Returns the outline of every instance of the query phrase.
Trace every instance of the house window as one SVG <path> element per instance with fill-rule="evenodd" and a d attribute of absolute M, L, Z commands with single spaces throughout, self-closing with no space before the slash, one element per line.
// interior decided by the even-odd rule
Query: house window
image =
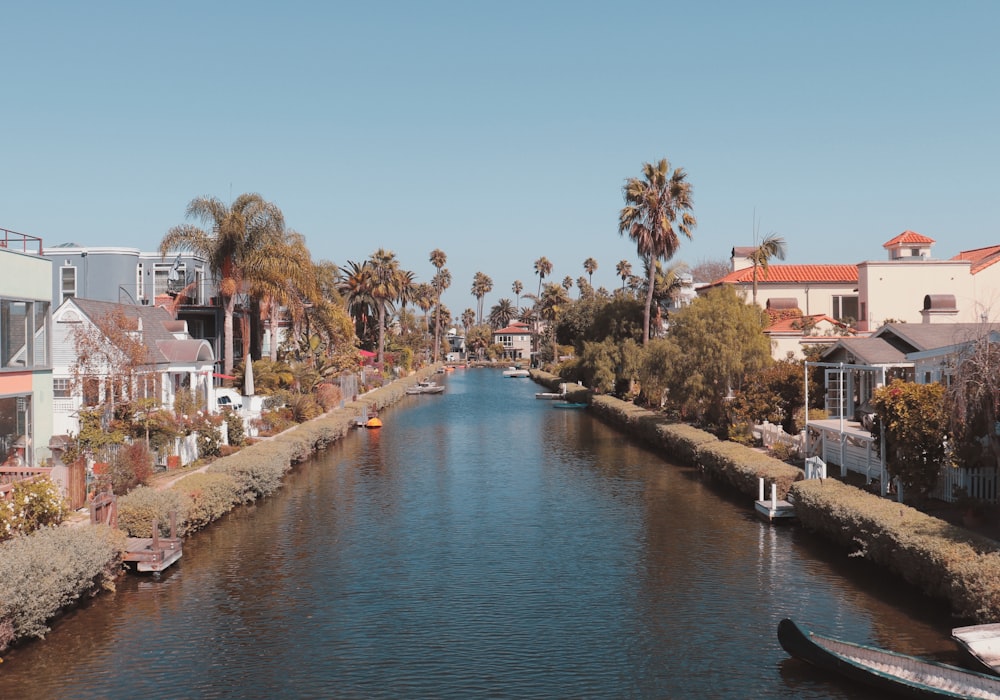
<path fill-rule="evenodd" d="M 169 287 L 169 274 L 173 265 L 156 265 L 154 268 L 154 282 L 153 299 L 161 295 L 167 294 Z"/>
<path fill-rule="evenodd" d="M 28 321 L 33 319 L 29 314 L 31 304 L 23 301 L 1 300 L 0 305 L 0 366 L 21 369 L 25 369 L 31 366 L 31 359 L 29 351 L 29 341 L 32 336 Z"/>
<path fill-rule="evenodd" d="M 64 266 L 60 268 L 60 300 L 64 301 L 77 295 L 77 269 L 73 266 Z"/>
<path fill-rule="evenodd" d="M 33 459 L 31 439 L 32 426 L 31 395 L 24 395 L 0 398 L 0 463 L 9 460 L 12 465 L 18 460 L 23 464 L 33 464 Z"/>
<path fill-rule="evenodd" d="M 859 300 L 857 296 L 834 295 L 832 298 L 832 315 L 835 319 L 843 321 L 848 320 L 859 321 Z"/>
<path fill-rule="evenodd" d="M 55 398 L 71 398 L 71 383 L 69 379 L 65 378 L 55 378 L 53 381 L 53 394 Z"/>

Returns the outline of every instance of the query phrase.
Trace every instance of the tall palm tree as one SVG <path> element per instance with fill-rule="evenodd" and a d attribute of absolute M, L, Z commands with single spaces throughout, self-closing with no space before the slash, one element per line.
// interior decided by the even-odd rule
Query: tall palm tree
<path fill-rule="evenodd" d="M 508 298 L 502 298 L 491 308 L 489 316 L 489 324 L 494 330 L 506 327 L 517 315 L 517 309 Z"/>
<path fill-rule="evenodd" d="M 548 323 L 548 330 L 552 340 L 553 362 L 558 361 L 558 352 L 555 329 L 555 325 L 562 311 L 570 302 L 567 290 L 559 284 L 550 283 L 545 285 L 543 292 L 539 298 L 538 309 L 539 316 Z"/>
<path fill-rule="evenodd" d="M 752 291 L 753 304 L 757 304 L 758 278 L 758 267 L 766 279 L 770 259 L 776 258 L 784 261 L 786 253 L 786 243 L 783 238 L 771 232 L 754 249 L 749 256 L 753 266 Z"/>
<path fill-rule="evenodd" d="M 261 317 L 269 320 L 271 336 L 269 355 L 270 362 L 277 362 L 278 339 L 277 335 L 282 310 L 287 311 L 293 323 L 298 323 L 307 305 L 318 301 L 318 291 L 314 265 L 302 234 L 292 231 L 288 231 L 279 238 L 274 238 L 248 256 L 247 268 L 256 271 L 248 286 L 251 295 L 260 299 Z M 249 328 L 245 328 L 243 343 L 244 356 L 248 356 L 250 351 L 250 337 Z"/>
<path fill-rule="evenodd" d="M 515 280 L 512 285 L 512 291 L 515 295 L 516 299 L 516 307 L 520 310 L 520 296 L 523 289 L 523 283 L 519 280 Z"/>
<path fill-rule="evenodd" d="M 628 277 L 632 275 L 632 267 L 630 262 L 623 259 L 616 266 L 616 271 L 618 275 L 622 280 L 622 290 L 624 291 Z"/>
<path fill-rule="evenodd" d="M 567 292 L 571 289 L 574 283 L 572 277 L 567 274 L 563 279 L 561 285 Z"/>
<path fill-rule="evenodd" d="M 475 323 L 476 316 L 476 312 L 470 308 L 466 308 L 461 315 L 461 321 L 466 335 L 468 335 L 469 331 Z"/>
<path fill-rule="evenodd" d="M 493 289 L 493 281 L 489 276 L 481 272 L 476 272 L 474 276 L 471 292 L 477 300 L 477 323 L 482 323 L 483 309 L 483 298 Z"/>
<path fill-rule="evenodd" d="M 552 273 L 553 265 L 544 255 L 534 262 L 534 268 L 535 272 L 539 277 L 538 296 L 542 295 L 541 294 L 542 283 L 545 277 Z"/>
<path fill-rule="evenodd" d="M 186 218 L 197 220 L 208 226 L 208 231 L 188 223 L 170 228 L 160 243 L 160 254 L 164 255 L 171 250 L 190 249 L 205 257 L 213 274 L 219 281 L 219 289 L 224 315 L 224 372 L 231 375 L 234 361 L 233 321 L 237 295 L 246 293 L 246 285 L 258 271 L 247 265 L 254 252 L 282 235 L 285 227 L 283 214 L 279 208 L 256 193 L 247 193 L 241 195 L 228 206 L 216 197 L 198 196 L 187 205 Z"/>
<path fill-rule="evenodd" d="M 435 306 L 435 291 L 433 287 L 430 283 L 420 283 L 415 286 L 413 297 L 414 302 L 421 310 L 424 314 L 424 325 L 428 335 L 430 332 L 430 325 L 428 319 L 428 312 Z"/>
<path fill-rule="evenodd" d="M 435 249 L 430 252 L 429 259 L 431 263 L 437 271 L 433 280 L 432 285 L 436 293 L 436 297 L 437 311 L 435 321 L 434 346 L 433 362 L 437 362 L 439 357 L 440 349 L 440 338 L 439 333 L 441 325 L 440 310 L 441 312 L 440 299 L 441 293 L 450 285 L 451 281 L 450 272 L 446 277 L 441 274 L 448 271 L 444 270 L 447 259 L 446 253 L 439 249 Z"/>
<path fill-rule="evenodd" d="M 690 212 L 693 207 L 692 188 L 683 169 L 677 168 L 671 171 L 669 162 L 664 158 L 655 164 L 644 163 L 642 178 L 630 178 L 622 188 L 626 206 L 620 211 L 619 234 L 628 236 L 636 245 L 639 255 L 647 264 L 649 272 L 647 294 L 644 313 L 644 345 L 649 342 L 650 316 L 654 288 L 655 260 L 671 260 L 679 246 L 678 232 L 691 239 L 692 231 L 697 224 L 696 220 Z"/>
<path fill-rule="evenodd" d="M 588 283 L 592 285 L 592 276 L 594 272 L 598 269 L 598 263 L 593 257 L 589 257 L 584 261 L 583 266 L 588 276 Z"/>
<path fill-rule="evenodd" d="M 434 335 L 435 339 L 434 362 L 437 362 L 440 355 L 440 338 L 442 326 L 449 324 L 450 314 L 441 302 L 441 297 L 444 291 L 451 286 L 452 279 L 450 271 L 446 268 L 441 268 L 434 276 L 431 284 L 435 291 L 435 300 L 436 306 Z"/>
<path fill-rule="evenodd" d="M 379 367 L 383 367 L 386 320 L 387 311 L 399 299 L 401 292 L 400 271 L 399 264 L 394 252 L 381 248 L 370 256 L 371 282 L 370 292 L 375 302 L 378 315 L 378 337 L 377 360 Z"/>
<path fill-rule="evenodd" d="M 372 281 L 371 264 L 370 259 L 359 263 L 350 260 L 341 270 L 341 278 L 338 285 L 338 290 L 346 305 L 348 314 L 355 320 L 356 326 L 360 326 L 360 335 L 365 341 L 369 340 L 369 320 L 375 313 L 376 302 L 371 292 Z"/>

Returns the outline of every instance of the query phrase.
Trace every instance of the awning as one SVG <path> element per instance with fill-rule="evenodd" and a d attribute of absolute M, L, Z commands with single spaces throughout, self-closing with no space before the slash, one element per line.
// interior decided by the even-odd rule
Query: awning
<path fill-rule="evenodd" d="M 216 378 L 229 380 L 233 380 L 237 377 L 234 376 L 221 373 L 213 373 L 213 377 Z"/>

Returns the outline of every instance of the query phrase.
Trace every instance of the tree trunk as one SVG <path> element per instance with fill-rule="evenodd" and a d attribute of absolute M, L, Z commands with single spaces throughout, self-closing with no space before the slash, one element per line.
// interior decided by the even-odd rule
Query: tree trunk
<path fill-rule="evenodd" d="M 385 325 L 384 321 L 385 317 L 385 303 L 380 301 L 379 304 L 379 317 L 378 340 L 378 353 L 377 360 L 380 371 L 384 370 L 384 337 Z"/>
<path fill-rule="evenodd" d="M 270 325 L 270 340 L 269 357 L 272 363 L 277 362 L 277 333 L 279 320 L 278 315 L 278 305 L 273 303 L 272 302 L 269 321 Z"/>
<path fill-rule="evenodd" d="M 654 291 L 655 275 L 655 261 L 650 257 L 648 266 L 649 270 L 649 274 L 647 282 L 647 292 L 644 313 L 644 328 L 643 345 L 647 345 L 650 338 L 650 323 L 651 309 Z"/>
<path fill-rule="evenodd" d="M 224 373 L 228 375 L 232 374 L 234 363 L 233 355 L 234 351 L 234 331 L 233 320 L 235 301 L 235 296 L 223 297 L 224 321 Z"/>

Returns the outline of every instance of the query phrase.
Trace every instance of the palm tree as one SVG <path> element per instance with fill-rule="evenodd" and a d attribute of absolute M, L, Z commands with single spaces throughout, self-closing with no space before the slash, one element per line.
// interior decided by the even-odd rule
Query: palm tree
<path fill-rule="evenodd" d="M 442 273 L 448 272 L 444 269 L 447 259 L 446 253 L 439 249 L 433 249 L 428 258 L 437 271 L 433 280 L 432 285 L 436 293 L 435 303 L 437 304 L 438 310 L 436 314 L 434 340 L 434 347 L 433 362 L 437 362 L 439 357 L 440 347 L 440 342 L 439 333 L 441 325 L 440 310 L 440 294 L 450 285 L 451 281 L 450 272 L 444 277 Z"/>
<path fill-rule="evenodd" d="M 476 272 L 474 276 L 471 292 L 477 300 L 477 323 L 482 323 L 483 307 L 483 300 L 486 294 L 492 290 L 493 286 L 492 279 L 487 275 L 481 272 Z"/>
<path fill-rule="evenodd" d="M 498 303 L 491 308 L 489 316 L 489 321 L 490 325 L 494 330 L 506 327 L 517 315 L 517 309 L 508 298 L 501 298 Z"/>
<path fill-rule="evenodd" d="M 534 262 L 534 268 L 535 272 L 539 277 L 538 297 L 541 293 L 542 283 L 545 277 L 549 275 L 553 268 L 553 264 L 545 257 L 543 256 Z"/>
<path fill-rule="evenodd" d="M 550 283 L 545 285 L 544 291 L 539 298 L 538 307 L 539 316 L 548 323 L 548 331 L 552 340 L 553 362 L 558 361 L 558 350 L 556 340 L 555 324 L 561 312 L 570 302 L 567 290 L 559 284 Z"/>
<path fill-rule="evenodd" d="M 376 303 L 371 291 L 371 282 L 370 259 L 360 263 L 349 261 L 345 267 L 341 268 L 341 278 L 338 284 L 338 290 L 346 305 L 347 312 L 361 328 L 360 337 L 368 341 L 368 321 L 375 312 Z"/>
<path fill-rule="evenodd" d="M 247 264 L 248 268 L 257 270 L 249 285 L 250 295 L 260 299 L 261 318 L 268 318 L 271 336 L 269 355 L 270 362 L 277 362 L 279 317 L 283 308 L 289 313 L 293 324 L 298 323 L 307 305 L 318 301 L 318 292 L 314 266 L 303 235 L 290 230 L 280 238 L 273 239 L 250 255 Z M 250 337 L 249 328 L 244 328 L 244 357 L 250 353 Z"/>
<path fill-rule="evenodd" d="M 251 263 L 252 254 L 284 233 L 284 219 L 281 210 L 255 193 L 241 194 L 230 206 L 215 197 L 204 196 L 193 199 L 188 205 L 185 218 L 198 220 L 209 226 L 209 231 L 190 224 L 183 224 L 170 228 L 160 243 L 160 253 L 165 256 L 170 250 L 189 249 L 206 257 L 210 269 L 219 281 L 219 289 L 224 315 L 224 373 L 232 374 L 234 361 L 233 320 L 237 295 L 247 292 L 247 285 L 258 273 Z"/>
<path fill-rule="evenodd" d="M 435 291 L 432 285 L 428 283 L 420 283 L 415 286 L 413 294 L 414 303 L 424 312 L 424 323 L 426 331 L 430 334 L 430 327 L 428 319 L 428 312 L 435 306 Z"/>
<path fill-rule="evenodd" d="M 378 335 L 377 362 L 379 367 L 383 367 L 384 357 L 384 339 L 387 310 L 394 302 L 398 301 L 401 293 L 400 270 L 398 260 L 393 252 L 380 247 L 370 258 L 371 282 L 370 293 L 375 302 L 378 318 Z"/>
<path fill-rule="evenodd" d="M 572 287 L 574 283 L 572 277 L 567 274 L 562 281 L 561 286 L 568 292 Z"/>
<path fill-rule="evenodd" d="M 622 289 L 624 292 L 626 281 L 632 272 L 632 267 L 630 262 L 626 260 L 621 260 L 616 266 L 617 275 L 622 279 Z"/>
<path fill-rule="evenodd" d="M 523 289 L 523 283 L 519 280 L 515 280 L 512 285 L 512 291 L 515 295 L 516 299 L 516 307 L 520 310 L 520 296 Z"/>
<path fill-rule="evenodd" d="M 593 257 L 589 257 L 584 261 L 583 266 L 588 276 L 588 282 L 592 287 L 592 276 L 594 272 L 598 269 L 598 263 Z"/>
<path fill-rule="evenodd" d="M 683 169 L 677 168 L 671 172 L 669 162 L 664 158 L 655 164 L 644 163 L 642 178 L 630 178 L 622 188 L 626 205 L 620 212 L 619 235 L 626 234 L 636 244 L 639 255 L 647 264 L 649 272 L 647 295 L 644 314 L 644 345 L 649 342 L 650 316 L 654 288 L 655 260 L 671 260 L 679 246 L 678 232 L 691 239 L 691 232 L 697 223 L 690 211 L 693 207 L 692 188 Z"/>
<path fill-rule="evenodd" d="M 436 307 L 434 335 L 435 339 L 434 362 L 437 362 L 440 355 L 440 336 L 442 325 L 448 324 L 450 319 L 450 314 L 441 302 L 441 296 L 446 289 L 450 287 L 452 279 L 450 271 L 446 268 L 441 268 L 434 276 L 431 284 L 435 291 L 435 299 Z"/>
<path fill-rule="evenodd" d="M 771 232 L 757 245 L 749 256 L 753 266 L 752 291 L 753 304 L 757 304 L 758 278 L 758 267 L 766 279 L 770 258 L 784 260 L 786 253 L 786 243 L 784 239 Z"/>
<path fill-rule="evenodd" d="M 470 308 L 468 308 L 462 312 L 461 318 L 462 324 L 467 336 L 471 327 L 472 328 L 475 322 L 476 316 L 476 312 Z"/>

